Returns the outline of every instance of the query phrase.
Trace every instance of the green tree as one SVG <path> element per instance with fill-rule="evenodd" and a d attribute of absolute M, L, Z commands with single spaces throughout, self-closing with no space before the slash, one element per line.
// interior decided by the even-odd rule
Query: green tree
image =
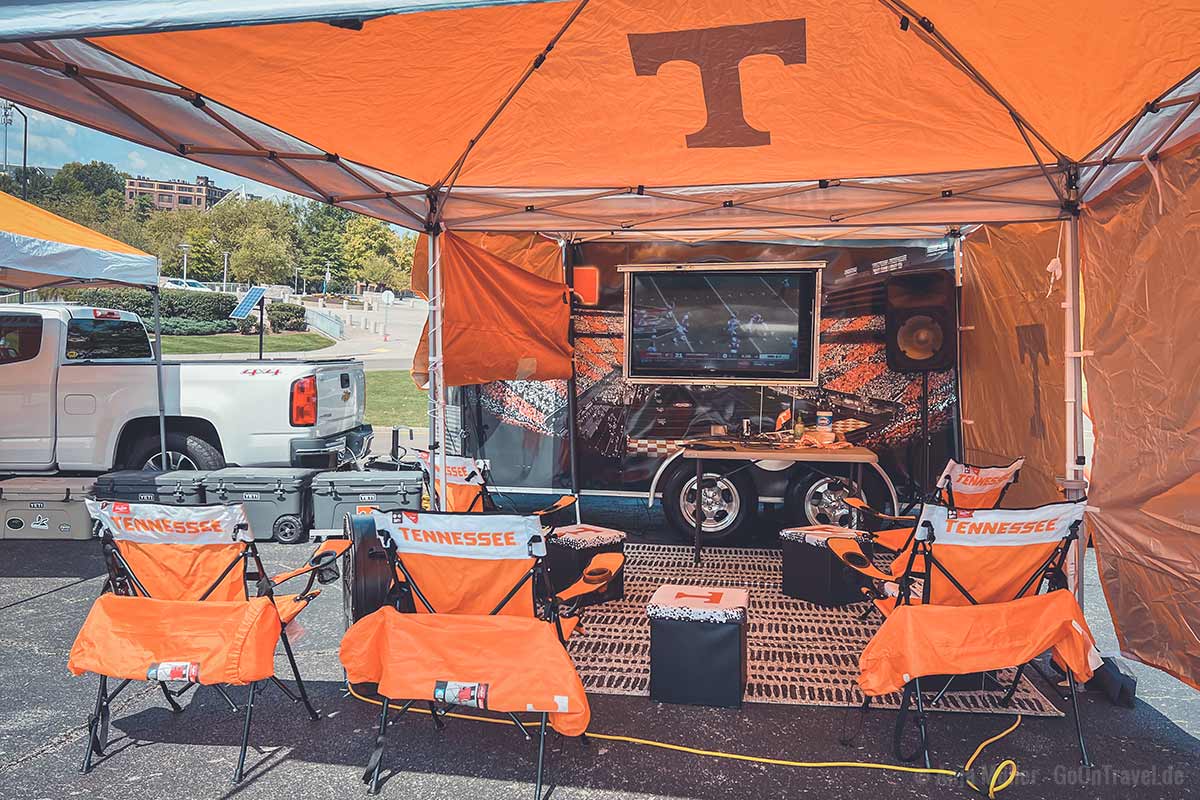
<path fill-rule="evenodd" d="M 399 273 L 398 265 L 393 258 L 375 254 L 370 254 L 360 261 L 356 271 L 357 278 L 370 287 L 385 288 L 394 286 Z"/>
<path fill-rule="evenodd" d="M 48 196 L 52 186 L 52 180 L 41 169 L 34 167 L 23 168 L 18 167 L 5 174 L 0 174 L 0 190 L 18 197 L 22 197 L 23 185 L 23 179 L 27 176 L 27 195 L 24 199 L 31 203 L 42 204 Z"/>
<path fill-rule="evenodd" d="M 98 196 L 108 191 L 114 191 L 124 196 L 126 174 L 118 171 L 113 165 L 99 161 L 92 161 L 87 163 L 71 162 L 65 164 L 55 175 L 52 182 L 52 192 L 61 198 L 77 195 L 88 194 Z"/>
<path fill-rule="evenodd" d="M 299 264 L 301 273 L 311 287 L 320 288 L 328 268 L 331 286 L 341 286 L 349 281 L 349 267 L 343 253 L 343 242 L 346 225 L 353 216 L 352 212 L 319 202 L 305 201 L 295 207 L 298 219 L 299 237 Z"/>
<path fill-rule="evenodd" d="M 294 260 L 289 245 L 268 228 L 261 225 L 256 225 L 243 231 L 231 258 L 231 276 L 238 281 L 259 284 L 285 284 L 290 282 Z"/>

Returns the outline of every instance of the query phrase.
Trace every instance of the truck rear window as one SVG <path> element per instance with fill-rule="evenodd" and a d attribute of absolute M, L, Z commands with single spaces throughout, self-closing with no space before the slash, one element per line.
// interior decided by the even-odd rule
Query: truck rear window
<path fill-rule="evenodd" d="M 127 359 L 149 358 L 152 354 L 147 333 L 141 322 L 134 320 L 86 319 L 70 319 L 67 328 L 66 359 L 71 360 Z"/>
<path fill-rule="evenodd" d="M 14 315 L 0 315 L 0 365 L 25 361 L 35 358 L 40 351 L 42 332 L 42 319 L 38 316 L 28 314 Z"/>

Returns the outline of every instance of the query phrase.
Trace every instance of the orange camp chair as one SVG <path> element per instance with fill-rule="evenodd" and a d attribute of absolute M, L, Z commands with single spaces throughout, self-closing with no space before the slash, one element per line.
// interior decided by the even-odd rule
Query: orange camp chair
<path fill-rule="evenodd" d="M 983 467 L 960 463 L 951 458 L 937 480 L 931 500 L 955 508 L 970 509 L 986 509 L 998 507 L 1007 489 L 1019 479 L 1019 474 L 1024 464 L 1024 458 L 1018 458 L 1007 466 Z M 874 522 L 870 533 L 874 544 L 895 553 L 903 551 L 910 543 L 917 518 L 913 516 L 885 514 L 874 509 L 858 497 L 850 496 L 844 501 Z"/>
<path fill-rule="evenodd" d="M 183 712 L 176 700 L 197 685 L 213 686 L 236 713 L 239 709 L 223 686 L 249 684 L 241 744 L 233 782 L 243 778 L 254 701 L 259 682 L 270 680 L 295 702 L 302 702 L 313 720 L 320 718 L 309 700 L 285 628 L 320 592 L 313 585 L 338 580 L 337 559 L 350 545 L 344 539 L 321 544 L 305 566 L 268 578 L 241 505 L 189 507 L 88 500 L 88 508 L 99 529 L 108 575 L 100 597 L 95 601 L 71 649 L 68 667 L 77 676 L 89 671 L 99 676 L 97 699 L 89 723 L 82 772 L 90 771 L 93 754 L 104 756 L 112 700 L 133 680 L 157 681 L 172 712 Z M 297 695 L 275 675 L 274 656 L 277 641 L 282 643 L 295 679 Z M 296 595 L 275 595 L 278 585 L 307 573 L 309 581 Z M 256 597 L 250 597 L 247 588 L 249 562 L 257 569 Z M 109 678 L 122 681 L 112 692 L 107 691 Z M 172 689 L 167 682 L 183 682 L 182 688 Z"/>
<path fill-rule="evenodd" d="M 563 645 L 578 621 L 572 614 L 576 599 L 592 591 L 603 591 L 609 579 L 624 566 L 621 554 L 597 554 L 580 581 L 558 594 L 551 593 L 544 562 L 547 534 L 538 515 L 399 511 L 347 516 L 347 533 L 356 550 L 371 548 L 389 564 L 388 604 L 356 620 L 342 641 L 340 656 L 350 684 L 375 683 L 382 702 L 377 741 L 362 778 L 372 795 L 378 792 L 389 710 L 393 700 L 402 701 L 401 712 L 424 700 L 437 722 L 448 706 L 459 705 L 505 713 L 527 739 L 531 736 L 515 712 L 536 712 L 540 716 L 535 797 L 541 798 L 547 722 L 564 735 L 583 735 L 591 715 L 582 683 Z M 402 613 L 405 597 L 412 597 L 415 613 Z M 573 498 L 566 498 L 552 508 L 564 508 Z"/>
<path fill-rule="evenodd" d="M 1028 509 L 955 509 L 929 502 L 923 506 L 912 544 L 897 580 L 898 591 L 891 607 L 881 606 L 887 618 L 862 655 L 860 683 L 868 697 L 898 689 L 891 665 L 902 664 L 899 673 L 904 690 L 895 736 L 896 755 L 907 761 L 917 756 L 901 753 L 901 740 L 909 707 L 915 700 L 922 752 L 928 767 L 929 753 L 921 677 L 946 676 L 946 682 L 933 701 L 935 705 L 963 673 L 988 673 L 1015 666 L 1017 672 L 1000 703 L 1009 704 L 1027 665 L 1042 652 L 1078 634 L 1081 642 L 1092 640 L 1071 593 L 1054 591 L 1055 601 L 1035 597 L 1045 588 L 1061 591 L 1067 584 L 1064 567 L 1071 544 L 1077 540 L 1086 501 L 1056 503 Z M 1066 669 L 1082 760 L 1088 762 L 1075 694 L 1074 672 Z M 1088 663 L 1071 660 L 1076 672 L 1091 678 Z M 912 626 L 923 622 L 936 627 L 924 635 L 915 635 Z M 1051 628 L 1063 634 L 1049 643 L 1042 638 Z"/>

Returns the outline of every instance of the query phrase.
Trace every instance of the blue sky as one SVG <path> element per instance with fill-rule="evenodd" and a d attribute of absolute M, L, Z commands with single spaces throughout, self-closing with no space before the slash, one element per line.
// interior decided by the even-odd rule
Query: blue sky
<path fill-rule="evenodd" d="M 249 193 L 265 197 L 287 197 L 286 192 L 179 157 L 148 148 L 23 107 L 29 118 L 29 144 L 28 163 L 32 166 L 59 167 L 66 162 L 99 160 L 111 163 L 124 172 L 165 180 L 176 179 L 193 181 L 197 175 L 207 175 L 223 188 L 234 189 L 243 184 Z M 10 165 L 20 166 L 22 153 L 22 131 L 20 114 L 13 114 L 13 125 L 8 130 L 8 158 Z"/>

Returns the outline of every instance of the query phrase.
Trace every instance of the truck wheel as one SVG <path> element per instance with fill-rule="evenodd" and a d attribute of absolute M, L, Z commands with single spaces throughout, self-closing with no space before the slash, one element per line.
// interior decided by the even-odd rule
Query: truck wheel
<path fill-rule="evenodd" d="M 300 517 L 295 515 L 285 515 L 276 519 L 273 528 L 273 538 L 278 542 L 284 544 L 295 544 L 302 543 L 308 540 L 309 534 Z"/>
<path fill-rule="evenodd" d="M 791 524 L 802 526 L 815 525 L 833 525 L 856 529 L 864 522 L 859 511 L 846 503 L 846 498 L 852 496 L 864 499 L 862 490 L 852 491 L 850 481 L 837 475 L 825 475 L 814 472 L 803 472 L 789 485 L 785 498 L 786 515 Z"/>
<path fill-rule="evenodd" d="M 701 492 L 701 507 L 704 517 L 701 527 L 702 542 L 710 544 L 732 540 L 748 529 L 757 512 L 758 498 L 756 488 L 748 470 L 725 471 L 719 467 L 706 466 L 704 478 L 707 485 Z M 672 528 L 688 542 L 694 539 L 694 514 L 697 500 L 695 467 L 692 461 L 682 461 L 664 482 L 662 496 L 665 515 Z"/>
<path fill-rule="evenodd" d="M 166 470 L 215 470 L 225 467 L 225 461 L 220 451 L 210 443 L 196 435 L 179 432 L 167 432 Z M 152 434 L 138 439 L 128 451 L 128 457 L 125 462 L 127 468 L 153 471 L 163 469 L 162 458 L 158 434 Z"/>

